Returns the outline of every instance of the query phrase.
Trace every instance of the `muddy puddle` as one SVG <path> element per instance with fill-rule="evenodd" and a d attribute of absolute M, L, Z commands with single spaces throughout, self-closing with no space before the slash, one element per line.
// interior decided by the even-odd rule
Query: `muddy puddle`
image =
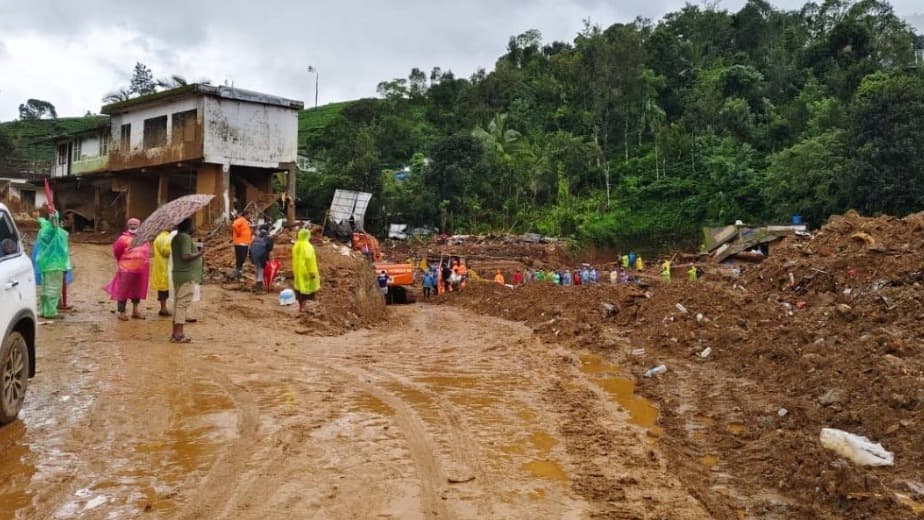
<path fill-rule="evenodd" d="M 600 356 L 587 354 L 580 357 L 581 362 L 580 371 L 587 375 L 617 403 L 628 412 L 629 422 L 648 429 L 655 434 L 659 434 L 662 430 L 657 426 L 658 416 L 658 410 L 650 401 L 635 394 L 635 383 L 619 366 L 605 362 Z"/>

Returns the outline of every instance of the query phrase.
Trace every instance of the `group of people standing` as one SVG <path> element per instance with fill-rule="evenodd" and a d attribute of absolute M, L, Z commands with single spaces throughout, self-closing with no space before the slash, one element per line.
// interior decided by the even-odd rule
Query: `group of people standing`
<path fill-rule="evenodd" d="M 469 277 L 469 267 L 465 261 L 457 257 L 451 257 L 434 265 L 429 265 L 426 259 L 421 260 L 419 267 L 422 274 L 422 282 L 424 297 L 428 298 L 432 295 L 443 294 L 444 292 L 461 291 L 465 286 Z"/>
<path fill-rule="evenodd" d="M 267 264 L 270 260 L 274 245 L 273 240 L 266 225 L 261 225 L 254 236 L 250 219 L 250 212 L 245 209 L 233 221 L 231 227 L 231 236 L 235 257 L 235 277 L 238 281 L 242 280 L 245 262 L 249 258 L 255 267 L 256 280 L 254 290 L 259 293 L 265 292 L 264 273 Z"/>
<path fill-rule="evenodd" d="M 599 275 L 597 270 L 593 267 L 586 265 L 579 268 L 557 270 L 527 269 L 524 274 L 519 268 L 514 273 L 512 277 L 512 284 L 517 285 L 533 282 L 550 282 L 556 285 L 569 286 L 575 286 L 599 284 Z M 495 282 L 504 283 L 503 277 L 499 270 L 495 277 Z"/>
<path fill-rule="evenodd" d="M 132 245 L 141 223 L 137 218 L 131 218 L 127 221 L 125 230 L 111 247 L 116 263 L 116 272 L 111 281 L 103 288 L 117 304 L 117 319 L 124 321 L 131 319 L 145 320 L 139 308 L 140 301 L 146 299 L 149 285 L 156 291 L 160 307 L 158 315 L 164 317 L 172 317 L 173 325 L 170 341 L 176 343 L 189 343 L 192 339 L 184 333 L 185 324 L 196 322 L 188 313 L 202 279 L 204 245 L 194 242 L 192 236 L 194 229 L 191 219 L 185 219 L 172 230 L 161 230 L 151 245 L 147 242 Z M 174 294 L 173 313 L 166 308 L 171 288 Z M 129 301 L 132 305 L 132 314 L 126 314 Z M 151 271 L 153 254 L 153 274 Z"/>
<path fill-rule="evenodd" d="M 255 276 L 256 280 L 254 290 L 258 293 L 264 293 L 272 281 L 272 277 L 266 275 L 266 268 L 272 257 L 274 242 L 267 225 L 260 225 L 254 237 L 250 219 L 251 213 L 245 209 L 233 220 L 231 228 L 231 236 L 235 254 L 235 274 L 237 281 L 242 279 L 246 260 L 249 258 L 255 267 Z M 308 302 L 316 299 L 321 283 L 316 251 L 310 240 L 311 232 L 309 228 L 303 228 L 298 230 L 292 249 L 293 290 L 300 311 L 304 311 Z"/>

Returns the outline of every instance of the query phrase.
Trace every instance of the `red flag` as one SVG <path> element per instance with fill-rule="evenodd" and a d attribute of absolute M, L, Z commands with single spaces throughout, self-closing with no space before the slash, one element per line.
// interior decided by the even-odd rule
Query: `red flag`
<path fill-rule="evenodd" d="M 53 194 L 48 181 L 47 177 L 44 181 L 44 189 L 48 207 L 49 209 L 49 215 L 53 214 L 55 210 L 54 211 Z"/>

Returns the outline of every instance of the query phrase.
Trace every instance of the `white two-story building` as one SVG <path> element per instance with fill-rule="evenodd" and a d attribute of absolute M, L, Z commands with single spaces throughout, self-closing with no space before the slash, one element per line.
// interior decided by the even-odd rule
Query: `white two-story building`
<path fill-rule="evenodd" d="M 56 160 L 51 172 L 58 206 L 102 227 L 120 226 L 129 217 L 144 218 L 161 204 L 184 194 L 207 193 L 217 195 L 209 207 L 198 215 L 198 224 L 208 225 L 228 218 L 232 211 L 247 207 L 263 209 L 274 201 L 273 181 L 277 174 L 287 173 L 286 189 L 294 198 L 294 176 L 297 171 L 297 116 L 303 102 L 230 87 L 194 84 L 103 106 L 101 111 L 109 116 L 108 122 L 100 127 L 58 138 Z"/>

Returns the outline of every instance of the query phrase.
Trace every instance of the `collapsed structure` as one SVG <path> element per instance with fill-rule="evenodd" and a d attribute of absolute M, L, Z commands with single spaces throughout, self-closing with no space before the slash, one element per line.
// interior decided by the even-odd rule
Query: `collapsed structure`
<path fill-rule="evenodd" d="M 128 216 L 144 218 L 162 204 L 177 197 L 192 193 L 215 194 L 213 202 L 196 216 L 198 226 L 211 225 L 228 219 L 233 212 L 248 208 L 263 210 L 280 200 L 288 218 L 294 218 L 294 205 L 284 202 L 294 200 L 297 155 L 298 111 L 303 108 L 303 102 L 236 88 L 196 83 L 103 106 L 102 113 L 109 115 L 98 126 L 72 134 L 53 137 L 56 148 L 55 161 L 50 172 L 56 207 L 79 228 L 92 226 L 94 230 L 104 230 L 120 225 Z M 284 181 L 286 197 L 279 197 L 273 190 L 277 174 Z"/>

